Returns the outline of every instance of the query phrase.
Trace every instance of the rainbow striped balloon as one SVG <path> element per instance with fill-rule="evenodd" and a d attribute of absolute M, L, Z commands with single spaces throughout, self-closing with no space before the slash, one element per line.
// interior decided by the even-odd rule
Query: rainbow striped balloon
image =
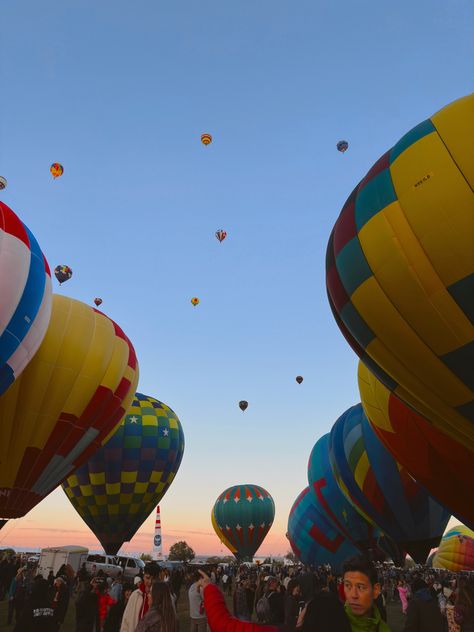
<path fill-rule="evenodd" d="M 340 416 L 331 430 L 329 447 L 331 464 L 336 480 L 344 494 L 365 517 L 392 538 L 419 563 L 424 563 L 431 549 L 437 546 L 449 520 L 451 514 L 425 491 L 394 458 L 378 438 L 368 421 L 363 411 L 362 404 L 352 407 Z"/>
<path fill-rule="evenodd" d="M 449 570 L 453 572 L 464 571 L 474 571 L 474 532 L 463 525 L 457 525 L 446 533 L 443 537 L 437 552 L 433 557 L 432 566 L 436 568 L 441 568 Z"/>

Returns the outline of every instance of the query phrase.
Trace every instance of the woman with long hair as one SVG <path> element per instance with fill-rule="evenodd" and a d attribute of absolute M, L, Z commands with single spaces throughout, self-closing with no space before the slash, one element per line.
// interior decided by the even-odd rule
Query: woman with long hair
<path fill-rule="evenodd" d="M 150 607 L 148 612 L 138 625 L 135 632 L 177 632 L 178 627 L 176 614 L 171 595 L 168 583 L 155 581 L 148 596 Z"/>
<path fill-rule="evenodd" d="M 474 632 L 474 581 L 471 579 L 461 578 L 459 582 L 459 588 L 456 599 L 454 610 L 454 620 L 460 627 L 461 632 Z"/>

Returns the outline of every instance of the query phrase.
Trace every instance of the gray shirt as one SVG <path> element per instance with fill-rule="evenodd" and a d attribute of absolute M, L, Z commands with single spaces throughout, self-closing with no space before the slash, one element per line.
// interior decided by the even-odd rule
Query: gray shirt
<path fill-rule="evenodd" d="M 198 619 L 205 618 L 205 613 L 200 611 L 201 605 L 203 601 L 202 592 L 198 582 L 196 582 L 190 586 L 188 593 L 189 601 L 190 618 L 194 619 Z"/>

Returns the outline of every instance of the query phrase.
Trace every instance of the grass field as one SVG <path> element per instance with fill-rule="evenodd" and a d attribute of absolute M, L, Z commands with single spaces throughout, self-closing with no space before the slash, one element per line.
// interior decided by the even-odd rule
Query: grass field
<path fill-rule="evenodd" d="M 388 622 L 393 632 L 403 632 L 404 620 L 399 602 L 388 604 Z M 180 626 L 180 632 L 186 632 L 189 628 L 189 613 L 188 606 L 187 595 L 183 590 L 178 605 L 178 615 Z M 64 625 L 62 627 L 60 632 L 75 632 L 75 606 L 73 600 L 71 600 Z M 7 626 L 7 602 L 3 600 L 0 604 L 0 629 L 5 630 L 12 630 L 14 626 Z"/>

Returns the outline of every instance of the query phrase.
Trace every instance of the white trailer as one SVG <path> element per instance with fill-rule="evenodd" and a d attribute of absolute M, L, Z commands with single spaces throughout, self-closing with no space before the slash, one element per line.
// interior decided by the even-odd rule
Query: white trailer
<path fill-rule="evenodd" d="M 51 570 L 55 576 L 63 564 L 67 564 L 71 566 L 76 573 L 82 565 L 86 561 L 89 550 L 87 548 L 75 545 L 45 548 L 41 550 L 39 563 L 38 564 L 37 575 L 41 574 L 44 578 L 48 577 Z"/>

